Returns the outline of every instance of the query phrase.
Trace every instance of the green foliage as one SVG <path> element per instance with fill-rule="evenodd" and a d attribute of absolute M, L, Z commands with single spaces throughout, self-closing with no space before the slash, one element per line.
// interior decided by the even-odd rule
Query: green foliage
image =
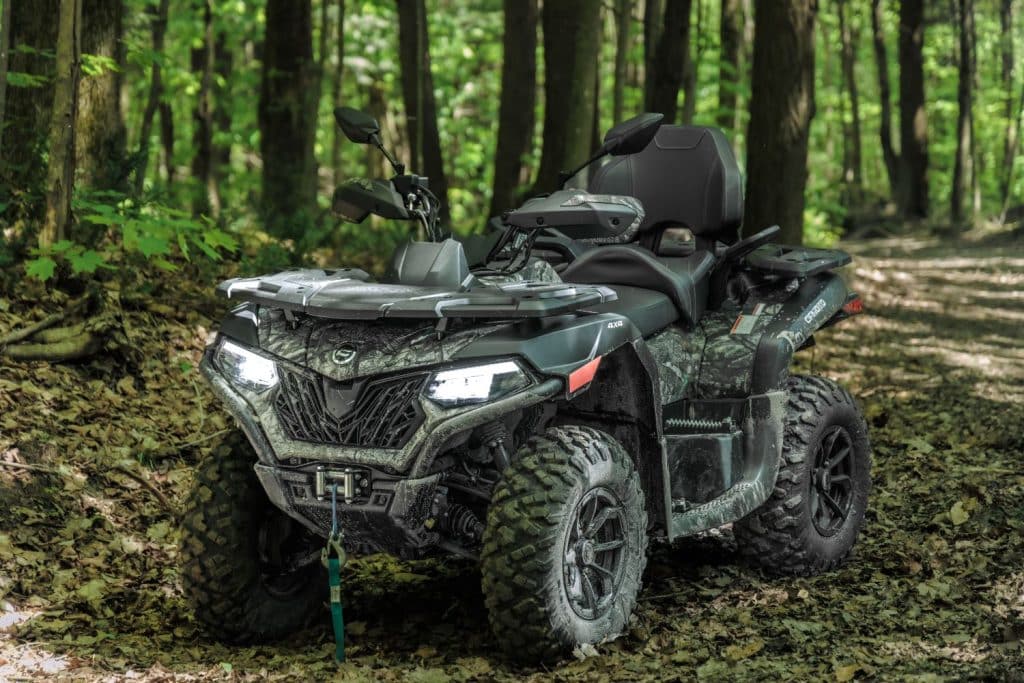
<path fill-rule="evenodd" d="M 84 76 L 96 76 L 108 71 L 118 72 L 120 68 L 115 60 L 107 56 L 101 55 L 81 54 L 81 69 Z"/>
<path fill-rule="evenodd" d="M 223 253 L 237 251 L 237 240 L 208 219 L 196 220 L 186 212 L 155 202 L 137 202 L 117 192 L 101 192 L 76 197 L 73 208 L 79 220 L 103 230 L 96 249 L 71 240 L 61 240 L 48 247 L 32 249 L 33 258 L 26 263 L 26 275 L 44 281 L 53 277 L 59 263 L 65 263 L 72 275 L 91 274 L 101 268 L 114 269 L 120 264 L 139 256 L 164 270 L 173 271 L 179 267 L 170 259 L 179 258 L 191 261 L 194 254 L 216 261 L 221 259 Z"/>
<path fill-rule="evenodd" d="M 12 87 L 33 88 L 42 87 L 48 83 L 49 79 L 43 76 L 21 72 L 8 72 L 7 77 L 7 84 Z"/>

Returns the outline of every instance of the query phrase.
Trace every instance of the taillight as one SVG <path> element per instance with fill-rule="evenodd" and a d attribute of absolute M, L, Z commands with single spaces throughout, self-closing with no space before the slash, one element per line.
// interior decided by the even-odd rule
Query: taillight
<path fill-rule="evenodd" d="M 842 310 L 848 315 L 855 315 L 863 313 L 864 309 L 863 300 L 858 296 L 846 302 L 842 307 Z"/>

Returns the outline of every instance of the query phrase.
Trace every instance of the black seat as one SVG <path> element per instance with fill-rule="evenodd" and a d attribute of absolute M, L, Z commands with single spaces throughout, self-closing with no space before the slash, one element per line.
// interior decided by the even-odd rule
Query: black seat
<path fill-rule="evenodd" d="M 714 127 L 665 125 L 659 128 L 655 137 L 641 152 L 615 157 L 594 171 L 587 190 L 593 193 L 627 195 L 639 199 L 644 208 L 645 215 L 639 229 L 639 233 L 657 233 L 669 225 L 682 226 L 690 229 L 696 236 L 729 244 L 736 241 L 743 214 L 742 177 L 733 152 L 723 132 Z"/>
<path fill-rule="evenodd" d="M 563 281 L 585 284 L 601 284 L 613 286 L 623 285 L 630 289 L 641 288 L 663 294 L 675 308 L 677 314 L 687 326 L 693 326 L 704 312 L 708 296 L 708 277 L 716 261 L 710 253 L 702 251 L 685 257 L 658 257 L 638 245 L 607 245 L 594 248 L 584 253 L 569 265 L 560 275 Z"/>
<path fill-rule="evenodd" d="M 632 286 L 617 285 L 612 287 L 619 297 L 616 301 L 608 302 L 595 306 L 592 310 L 602 313 L 616 313 L 629 319 L 640 331 L 643 336 L 648 336 L 666 327 L 678 319 L 678 313 L 675 306 L 668 296 L 659 292 Z"/>
<path fill-rule="evenodd" d="M 686 227 L 705 245 L 694 254 L 683 257 L 661 257 L 639 244 L 599 246 L 578 256 L 561 274 L 563 281 L 647 289 L 667 296 L 685 325 L 692 326 L 699 320 L 707 304 L 710 274 L 716 261 L 707 249 L 713 241 L 736 242 L 743 211 L 742 178 L 732 150 L 722 131 L 715 128 L 694 126 L 662 126 L 647 147 L 635 154 L 616 156 L 595 171 L 587 189 L 594 194 L 626 195 L 639 199 L 645 211 L 638 233 L 640 243 L 650 247 L 658 244 L 661 233 L 668 227 Z M 622 306 L 624 314 L 630 301 L 644 306 L 644 320 L 656 320 L 652 311 L 660 309 L 651 296 L 640 302 L 633 293 L 627 292 Z"/>

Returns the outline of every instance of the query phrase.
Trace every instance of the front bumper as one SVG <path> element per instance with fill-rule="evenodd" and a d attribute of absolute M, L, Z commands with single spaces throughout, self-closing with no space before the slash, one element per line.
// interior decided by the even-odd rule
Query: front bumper
<path fill-rule="evenodd" d="M 520 392 L 487 404 L 450 409 L 442 409 L 425 400 L 420 401 L 426 418 L 403 447 L 393 449 L 338 446 L 293 440 L 288 437 L 273 406 L 274 389 L 257 395 L 229 383 L 212 361 L 215 345 L 209 348 L 199 366 L 215 393 L 238 422 L 256 451 L 259 463 L 254 467 L 272 503 L 316 532 L 326 536 L 331 526 L 330 496 L 317 497 L 317 469 L 338 470 L 348 467 L 367 472 L 368 486 L 366 493 L 349 502 L 339 499 L 339 520 L 352 544 L 364 543 L 381 550 L 396 552 L 401 548 L 422 547 L 436 540 L 422 526 L 430 516 L 439 476 L 429 474 L 435 458 L 455 437 L 515 411 L 555 397 L 563 391 L 563 380 L 552 378 L 537 383 Z"/>
<path fill-rule="evenodd" d="M 339 493 L 336 503 L 338 525 L 344 532 L 345 545 L 352 551 L 381 551 L 403 556 L 414 556 L 417 549 L 433 545 L 439 536 L 424 527 L 433 513 L 434 499 L 440 479 L 438 474 L 420 478 L 402 478 L 367 468 L 343 468 L 351 470 L 366 483 L 355 497 L 346 501 Z M 318 496 L 318 479 L 323 482 L 322 467 L 314 463 L 297 467 L 276 467 L 259 463 L 255 465 L 255 471 L 272 502 L 315 533 L 326 536 L 332 527 L 332 498 L 330 493 Z"/>

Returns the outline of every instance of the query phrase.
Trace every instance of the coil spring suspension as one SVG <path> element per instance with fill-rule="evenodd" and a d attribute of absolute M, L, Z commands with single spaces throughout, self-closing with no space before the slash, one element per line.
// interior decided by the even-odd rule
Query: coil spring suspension
<path fill-rule="evenodd" d="M 665 426 L 671 429 L 695 433 L 706 433 L 729 432 L 734 429 L 735 424 L 731 418 L 728 417 L 722 420 L 691 418 L 682 419 L 678 418 L 670 418 L 665 421 Z"/>

